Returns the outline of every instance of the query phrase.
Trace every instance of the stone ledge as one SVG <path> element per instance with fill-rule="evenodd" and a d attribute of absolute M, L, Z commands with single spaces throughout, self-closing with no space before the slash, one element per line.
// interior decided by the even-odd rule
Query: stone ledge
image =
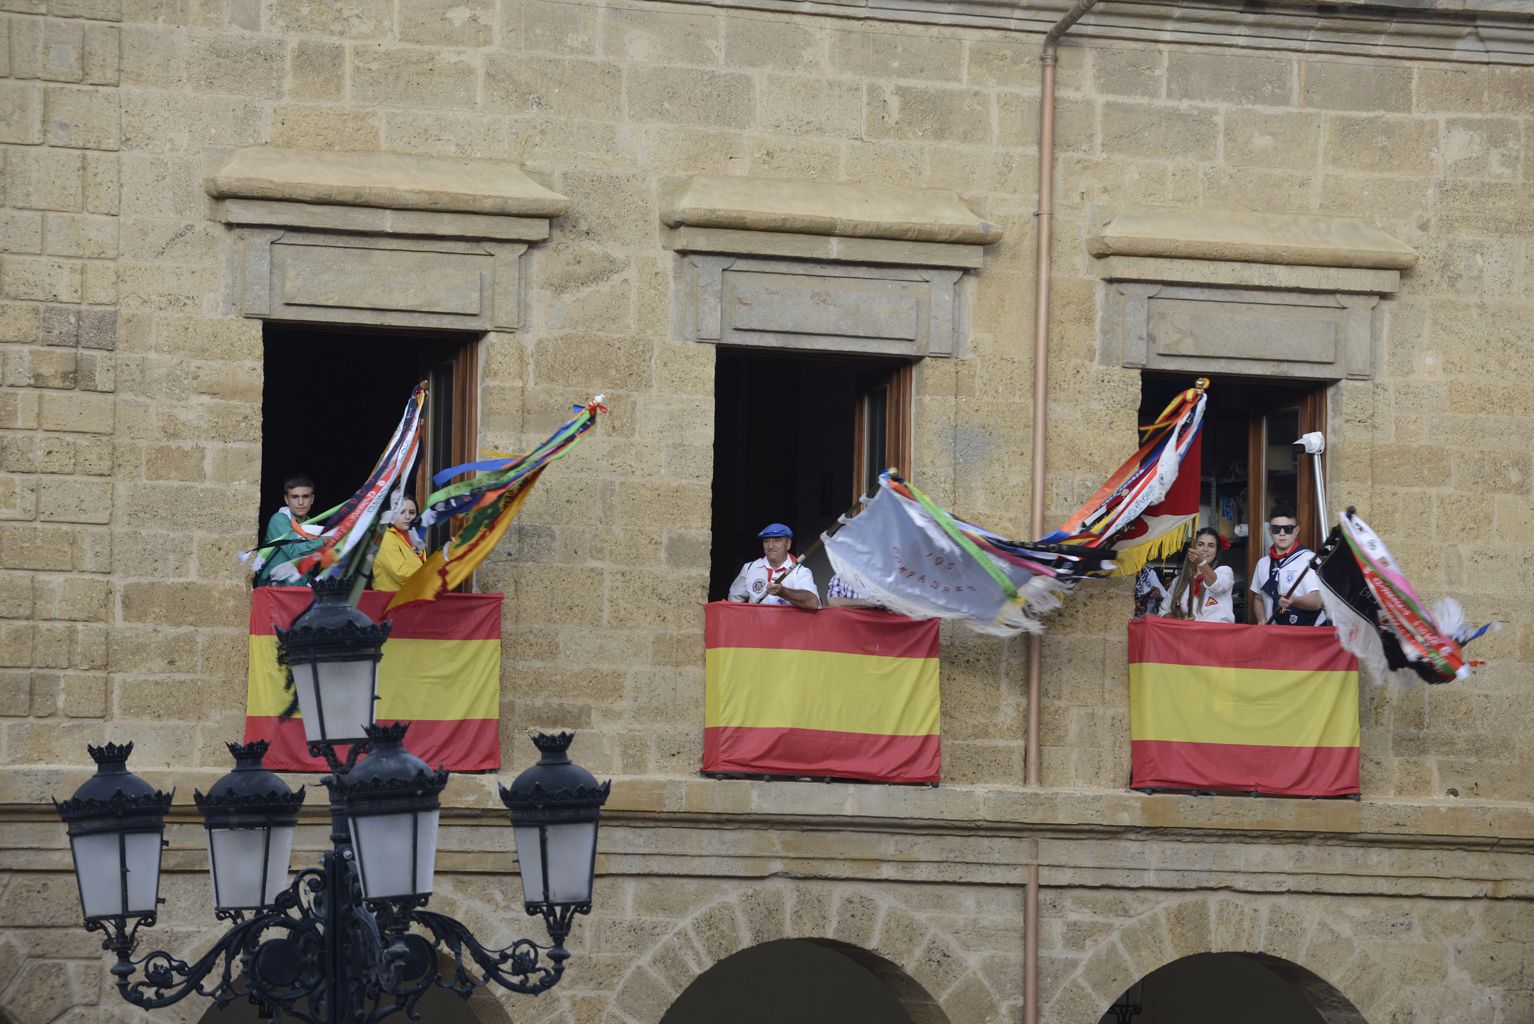
<path fill-rule="evenodd" d="M 727 176 L 704 175 L 690 178 L 661 209 L 661 220 L 667 228 L 702 228 L 922 242 L 985 245 L 1000 241 L 1003 229 L 976 216 L 953 192 L 947 190 Z"/>
<path fill-rule="evenodd" d="M 1213 211 L 1144 206 L 1127 208 L 1110 217 L 1087 241 L 1087 249 L 1095 257 L 1132 257 L 1235 262 L 1291 266 L 1396 270 L 1408 269 L 1417 263 L 1417 252 L 1368 221 L 1358 218 Z"/>
<path fill-rule="evenodd" d="M 1320 2 L 1275 4 L 1260 8 L 1228 3 L 1174 3 L 1147 0 L 1130 4 L 1101 4 L 1073 29 L 1065 44 L 1078 47 L 1091 40 L 1120 40 L 1156 44 L 1210 45 L 1272 51 L 1389 57 L 1471 64 L 1534 65 L 1534 34 L 1528 31 L 1530 12 L 1526 0 L 1353 0 L 1319 12 Z M 1047 0 L 1021 5 L 1012 0 L 678 0 L 699 6 L 770 10 L 837 18 L 878 20 L 913 24 L 980 27 L 1042 37 L 1071 6 L 1071 0 Z"/>
<path fill-rule="evenodd" d="M 1402 274 L 1397 270 L 1302 266 L 1215 260 L 1196 261 L 1154 257 L 1108 256 L 1100 258 L 1097 269 L 1103 280 L 1155 282 L 1177 281 L 1184 284 L 1266 289 L 1345 292 L 1381 295 L 1400 291 Z"/>
<path fill-rule="evenodd" d="M 508 241 L 540 241 L 549 237 L 550 223 L 546 218 L 333 205 L 270 200 L 228 199 L 218 203 L 218 215 L 225 224 L 237 226 L 283 227 L 325 232 L 341 232 L 393 236 L 407 236 Z"/>
<path fill-rule="evenodd" d="M 1534 850 L 1534 806 L 1509 802 L 1384 799 L 1311 801 L 1236 797 L 1147 796 L 1115 790 L 960 787 L 919 788 L 842 783 L 820 784 L 691 778 L 617 777 L 605 813 L 606 819 L 621 824 L 687 828 L 728 822 L 741 827 L 791 826 L 795 828 L 955 832 L 1034 832 L 1201 836 L 1217 837 L 1221 833 L 1262 833 L 1305 841 L 1318 834 L 1349 841 L 1369 839 L 1391 845 L 1429 845 Z M 84 767 L 12 767 L 0 768 L 0 822 L 56 821 L 47 799 L 71 793 L 92 773 Z M 453 775 L 444 796 L 444 820 L 459 824 L 500 824 L 507 819 L 496 792 L 497 775 Z M 172 820 L 198 821 L 191 797 L 193 788 L 208 789 L 223 770 L 147 770 L 138 773 L 158 788 L 177 788 Z M 305 819 L 326 814 L 322 801 L 305 809 Z M 289 776 L 293 784 L 317 782 L 316 778 Z"/>
<path fill-rule="evenodd" d="M 758 256 L 833 263 L 853 263 L 970 269 L 980 269 L 984 262 L 983 249 L 972 244 L 892 240 L 871 238 L 687 226 L 663 230 L 663 243 L 667 249 L 682 252 Z"/>
<path fill-rule="evenodd" d="M 363 153 L 298 150 L 257 145 L 237 150 L 203 182 L 206 190 L 213 198 L 263 200 L 551 219 L 563 215 L 570 206 L 567 198 L 536 183 L 513 164 L 496 160 L 455 157 L 433 157 L 388 153 Z"/>

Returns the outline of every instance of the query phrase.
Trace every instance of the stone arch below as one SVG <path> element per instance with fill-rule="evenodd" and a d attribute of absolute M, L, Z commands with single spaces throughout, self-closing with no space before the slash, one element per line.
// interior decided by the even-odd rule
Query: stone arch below
<path fill-rule="evenodd" d="M 1178 959 L 1146 975 L 1120 997 L 1112 1008 L 1105 1007 L 1098 1024 L 1115 1024 L 1123 1018 L 1114 1010 L 1134 1011 L 1133 1024 L 1209 1024 L 1231 1020 L 1233 1015 L 1252 1024 L 1367 1024 L 1363 1016 L 1334 986 L 1296 963 L 1263 954 L 1226 952 L 1196 954 Z"/>
<path fill-rule="evenodd" d="M 678 996 L 661 1019 L 661 1024 L 715 1024 L 720 1021 L 737 1021 L 743 1024 L 771 1024 L 787 1020 L 810 1024 L 839 1024 L 844 1021 L 857 1021 L 861 1024 L 910 1024 L 914 1020 L 947 1021 L 930 996 L 898 967 L 875 955 L 827 940 L 782 939 L 760 944 L 729 955 L 694 979 Z"/>
<path fill-rule="evenodd" d="M 915 1024 L 983 1024 L 1004 1019 L 1004 1007 L 983 976 L 951 936 L 926 924 L 908 908 L 880 893 L 850 885 L 788 881 L 739 889 L 707 904 L 680 921 L 630 968 L 617 986 L 610 1005 L 612 1019 L 630 1024 L 658 1024 L 669 1008 L 694 980 L 729 956 L 768 943 L 788 939 L 810 941 L 841 954 L 873 974 L 894 997 Z"/>
<path fill-rule="evenodd" d="M 1123 993 L 1162 967 L 1202 954 L 1231 954 L 1262 967 L 1295 989 L 1324 1024 L 1367 1024 L 1371 1006 L 1389 992 L 1390 970 L 1335 925 L 1326 912 L 1326 901 L 1298 901 L 1282 896 L 1216 894 L 1170 899 L 1108 927 L 1064 977 L 1057 977 L 1046 993 L 1043 1019 L 1069 1024 L 1097 1024 Z M 1311 969 L 1307 964 L 1325 964 L 1329 978 Z"/>
<path fill-rule="evenodd" d="M 487 987 L 474 989 L 466 1001 L 455 993 L 436 988 L 426 996 L 418 1008 L 424 1019 L 440 1024 L 512 1024 L 513 1018 L 508 1010 Z M 198 1024 L 264 1024 L 267 1018 L 260 1016 L 253 1005 L 243 1000 L 239 1000 L 220 1010 L 210 1006 L 198 1019 Z M 438 954 L 439 968 L 446 974 L 452 971 L 452 960 L 445 954 Z M 397 1018 L 404 1021 L 404 1014 Z M 0 1018 L 0 1024 L 8 1023 Z"/>

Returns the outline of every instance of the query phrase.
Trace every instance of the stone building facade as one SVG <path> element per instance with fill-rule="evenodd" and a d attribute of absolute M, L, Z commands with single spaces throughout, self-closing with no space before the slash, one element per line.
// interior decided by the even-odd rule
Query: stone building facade
<path fill-rule="evenodd" d="M 136 768 L 177 795 L 159 942 L 190 954 L 212 941 L 201 831 L 188 795 L 220 774 L 243 722 L 249 594 L 235 567 L 262 498 L 263 394 L 322 404 L 328 383 L 264 361 L 271 331 L 301 322 L 446 332 L 474 352 L 474 445 L 505 451 L 541 438 L 572 402 L 605 391 L 612 414 L 540 487 L 477 586 L 506 593 L 502 728 L 507 769 L 527 761 L 518 736 L 528 727 L 577 727 L 579 760 L 613 780 L 594 915 L 578 928 L 569 978 L 543 998 L 476 999 L 473 1020 L 655 1022 L 711 967 L 779 940 L 815 940 L 879 980 L 915 1022 L 1023 1021 L 1025 958 L 1038 957 L 1040 1021 L 1091 1024 L 1144 976 L 1191 955 L 1230 954 L 1270 971 L 1328 1022 L 1534 1021 L 1534 714 L 1525 691 L 1534 656 L 1534 21 L 1526 4 L 1359 1 L 1342 7 L 1104 2 L 1060 47 L 1045 506 L 1058 521 L 1125 456 L 1149 373 L 1217 363 L 1219 373 L 1308 382 L 1325 396 L 1333 502 L 1358 504 L 1427 592 L 1456 594 L 1474 619 L 1505 619 L 1470 682 L 1363 690 L 1363 800 L 1351 802 L 1144 796 L 1127 791 L 1126 584 L 1085 588 L 1051 621 L 1044 641 L 1042 786 L 1024 785 L 1025 646 L 945 629 L 942 663 L 944 778 L 937 790 L 702 779 L 704 602 L 711 562 L 716 370 L 721 354 L 752 346 L 875 353 L 911 363 L 912 476 L 940 502 L 1017 536 L 1027 533 L 1041 38 L 1062 4 L 574 0 L 8 0 L 0 5 L 0 720 L 0 1019 L 26 1024 L 201 1018 L 202 1006 L 145 1015 L 119 1004 L 95 940 L 81 929 L 63 836 L 47 800 L 78 784 L 87 741 L 134 739 Z M 453 780 L 435 901 L 492 937 L 521 933 L 490 779 Z M 1022 885 L 1032 865 L 1042 882 L 1038 949 L 1024 950 Z M 915 313 L 870 325 L 857 295 L 895 295 Z M 747 317 L 740 289 L 767 281 L 787 300 Z M 318 821 L 300 834 L 303 858 L 324 842 Z"/>

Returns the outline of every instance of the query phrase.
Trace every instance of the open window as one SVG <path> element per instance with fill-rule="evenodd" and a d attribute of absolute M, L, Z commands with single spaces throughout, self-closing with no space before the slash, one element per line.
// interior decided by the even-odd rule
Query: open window
<path fill-rule="evenodd" d="M 786 522 L 795 532 L 795 552 L 807 547 L 862 495 L 877 487 L 878 475 L 890 465 L 910 472 L 912 363 L 905 359 L 820 355 L 720 347 L 716 356 L 715 427 L 710 600 L 723 599 L 742 564 L 761 556 L 757 532 L 769 522 Z M 807 562 L 823 592 L 831 573 L 823 552 L 816 552 Z"/>
<path fill-rule="evenodd" d="M 1231 542 L 1231 549 L 1220 556 L 1220 564 L 1231 566 L 1236 576 L 1234 603 L 1237 622 L 1260 622 L 1260 602 L 1251 602 L 1248 586 L 1257 561 L 1267 552 L 1266 518 L 1273 504 L 1283 501 L 1296 508 L 1301 543 L 1316 550 L 1324 532 L 1318 520 L 1312 470 L 1293 442 L 1306 432 L 1326 430 L 1326 385 L 1234 377 L 1211 378 L 1203 430 L 1202 468 L 1199 526 L 1213 526 Z M 1192 383 L 1186 375 L 1169 376 L 1146 373 L 1143 377 L 1139 423 L 1151 421 L 1177 393 Z M 1168 586 L 1179 568 L 1175 555 L 1155 566 Z"/>
<path fill-rule="evenodd" d="M 312 477 L 316 486 L 316 512 L 345 500 L 366 479 L 397 423 L 415 384 L 427 379 L 431 391 L 412 490 L 419 503 L 429 491 L 431 473 L 476 456 L 477 334 L 338 329 L 269 323 L 264 326 L 264 377 L 262 411 L 261 502 L 256 524 L 258 534 L 268 516 L 283 504 L 283 479 L 298 473 Z M 439 524 L 427 541 L 432 548 L 445 543 L 448 524 Z"/>

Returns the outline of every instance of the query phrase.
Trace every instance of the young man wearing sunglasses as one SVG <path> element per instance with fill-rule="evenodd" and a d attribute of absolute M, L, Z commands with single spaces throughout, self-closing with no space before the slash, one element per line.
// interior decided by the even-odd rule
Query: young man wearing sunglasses
<path fill-rule="evenodd" d="M 1274 506 L 1267 523 L 1272 542 L 1267 554 L 1258 561 L 1250 583 L 1250 591 L 1263 597 L 1264 621 L 1282 625 L 1325 625 L 1319 580 L 1315 573 L 1307 571 L 1315 552 L 1298 543 L 1297 524 L 1294 508 L 1281 503 Z"/>

